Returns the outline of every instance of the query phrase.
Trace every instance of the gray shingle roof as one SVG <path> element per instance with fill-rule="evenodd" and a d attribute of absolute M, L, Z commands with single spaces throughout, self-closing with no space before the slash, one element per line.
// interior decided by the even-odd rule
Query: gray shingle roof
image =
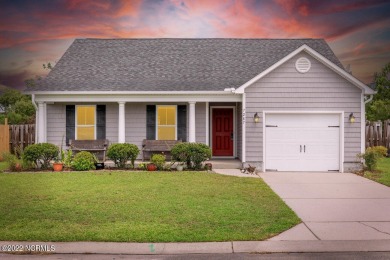
<path fill-rule="evenodd" d="M 340 67 L 343 68 L 340 62 L 323 39 L 77 39 L 72 44 L 45 79 L 29 91 L 84 91 L 88 90 L 101 91 L 207 91 L 223 90 L 225 88 L 237 88 L 271 66 L 278 61 L 304 44 L 315 50 Z"/>

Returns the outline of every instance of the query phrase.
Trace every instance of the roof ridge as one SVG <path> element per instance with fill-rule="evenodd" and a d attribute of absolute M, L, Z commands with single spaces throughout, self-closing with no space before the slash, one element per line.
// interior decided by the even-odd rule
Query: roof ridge
<path fill-rule="evenodd" d="M 209 38 L 178 38 L 170 37 L 172 38 L 166 37 L 162 37 L 164 38 L 75 38 L 75 40 L 267 40 L 271 41 L 278 40 L 286 40 L 290 41 L 303 40 L 326 40 L 323 38 L 228 38 L 224 37 L 218 38 L 219 37 Z"/>

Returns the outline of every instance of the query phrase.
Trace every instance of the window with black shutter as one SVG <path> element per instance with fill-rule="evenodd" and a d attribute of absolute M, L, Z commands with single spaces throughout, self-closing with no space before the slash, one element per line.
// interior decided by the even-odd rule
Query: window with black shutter
<path fill-rule="evenodd" d="M 69 140 L 85 140 L 106 139 L 106 105 L 66 105 L 66 144 L 69 145 Z"/>
<path fill-rule="evenodd" d="M 177 140 L 181 140 L 184 142 L 188 141 L 187 140 L 187 106 L 185 105 L 178 105 L 177 108 Z"/>
<path fill-rule="evenodd" d="M 74 140 L 75 138 L 75 105 L 66 105 L 66 145 L 69 145 L 69 140 Z"/>
<path fill-rule="evenodd" d="M 187 105 L 163 105 L 159 106 L 153 105 L 147 105 L 146 110 L 146 118 L 146 138 L 149 140 L 175 140 L 173 139 L 180 140 L 184 142 L 187 140 Z"/>
<path fill-rule="evenodd" d="M 146 138 L 149 140 L 156 140 L 156 106 L 154 105 L 147 105 L 146 108 L 147 112 L 146 125 Z"/>

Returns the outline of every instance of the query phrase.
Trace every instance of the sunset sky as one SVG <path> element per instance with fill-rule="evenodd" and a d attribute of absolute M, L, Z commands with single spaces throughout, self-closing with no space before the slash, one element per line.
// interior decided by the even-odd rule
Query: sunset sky
<path fill-rule="evenodd" d="M 75 38 L 325 38 L 344 66 L 350 64 L 354 76 L 366 83 L 372 82 L 374 72 L 378 72 L 386 63 L 390 62 L 390 0 L 333 0 L 321 1 L 299 0 L 182 0 L 114 0 L 110 1 L 104 0 L 33 0 L 0 0 L 0 84 L 20 89 L 24 89 L 24 80 L 39 75 L 48 74 L 42 68 L 42 64 L 47 62 L 56 63 Z"/>

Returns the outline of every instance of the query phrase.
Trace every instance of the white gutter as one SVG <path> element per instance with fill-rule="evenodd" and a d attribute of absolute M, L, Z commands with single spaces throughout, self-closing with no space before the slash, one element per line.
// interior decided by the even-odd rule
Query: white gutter
<path fill-rule="evenodd" d="M 229 91 L 173 91 L 26 91 L 25 93 L 29 94 L 48 95 L 54 95 L 58 94 L 65 95 L 109 95 L 113 94 L 128 95 L 157 95 L 155 94 L 162 95 L 172 95 L 195 94 L 201 95 L 218 94 L 229 94 L 229 92 L 233 92 L 233 89 L 229 89 Z"/>

